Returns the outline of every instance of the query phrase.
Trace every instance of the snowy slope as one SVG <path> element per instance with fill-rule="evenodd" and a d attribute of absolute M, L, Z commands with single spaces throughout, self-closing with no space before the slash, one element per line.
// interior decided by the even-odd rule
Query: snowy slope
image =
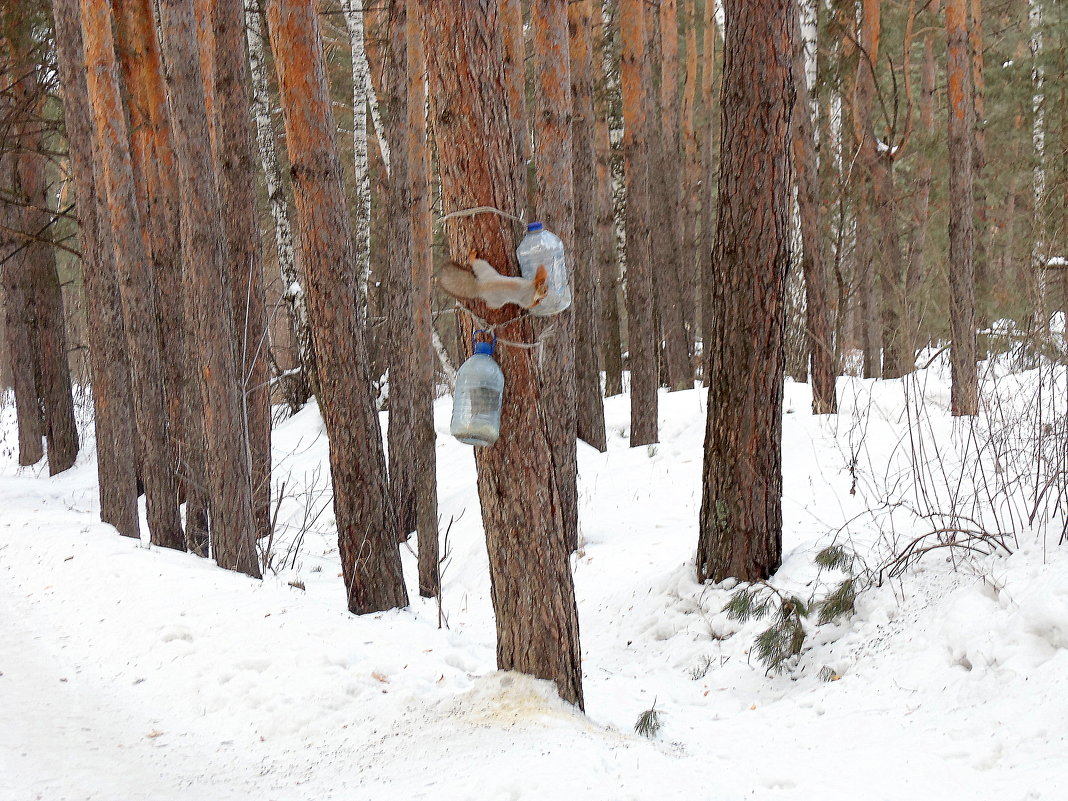
<path fill-rule="evenodd" d="M 769 674 L 749 651 L 764 622 L 738 623 L 721 611 L 731 589 L 697 584 L 693 575 L 705 410 L 704 392 L 661 395 L 661 445 L 629 449 L 627 399 L 607 400 L 608 454 L 580 445 L 581 550 L 573 559 L 579 605 L 587 715 L 561 703 L 546 683 L 496 671 L 488 576 L 470 450 L 447 437 L 448 398 L 437 405 L 440 507 L 449 532 L 440 628 L 437 604 L 416 597 L 414 553 L 404 551 L 412 607 L 361 619 L 345 613 L 328 492 L 325 435 L 314 407 L 281 424 L 275 435 L 276 485 L 285 486 L 269 576 L 261 583 L 218 569 L 203 560 L 124 539 L 97 521 L 92 454 L 55 479 L 14 465 L 11 409 L 0 425 L 0 801 L 180 799 L 606 799 L 1062 799 L 1068 796 L 1064 725 L 1068 709 L 1068 548 L 1017 525 L 1009 557 L 933 552 L 901 577 L 862 593 L 852 617 L 819 627 L 810 620 L 806 648 L 785 674 Z M 911 382 L 840 381 L 842 414 L 821 420 L 810 416 L 807 386 L 787 383 L 784 422 L 784 566 L 773 583 L 785 591 L 811 595 L 831 580 L 812 564 L 817 549 L 838 541 L 872 564 L 944 520 L 923 515 L 973 497 L 978 466 L 993 452 L 1007 417 L 986 416 L 978 434 L 947 416 L 948 389 L 934 370 Z M 989 494 L 981 513 L 1018 521 L 1022 502 L 1010 490 Z M 632 732 L 637 716 L 655 704 L 664 726 L 652 741 Z M 1027 376 L 998 385 L 1009 398 L 1027 398 Z M 839 679 L 821 681 L 824 667 Z"/>

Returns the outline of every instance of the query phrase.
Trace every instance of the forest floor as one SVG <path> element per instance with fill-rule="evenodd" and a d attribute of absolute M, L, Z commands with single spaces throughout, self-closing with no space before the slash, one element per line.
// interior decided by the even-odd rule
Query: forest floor
<path fill-rule="evenodd" d="M 934 368 L 902 381 L 839 380 L 840 415 L 812 417 L 808 386 L 787 381 L 784 407 L 784 564 L 770 586 L 816 603 L 849 574 L 816 566 L 815 554 L 834 543 L 854 554 L 859 592 L 854 608 L 828 624 L 806 617 L 804 648 L 777 673 L 761 663 L 753 642 L 770 620 L 741 622 L 723 612 L 732 584 L 701 586 L 694 576 L 706 403 L 703 390 L 660 394 L 660 445 L 629 449 L 627 398 L 605 401 L 610 444 L 605 455 L 579 444 L 581 549 L 573 558 L 582 643 L 586 714 L 558 701 L 551 685 L 496 669 L 489 581 L 470 449 L 448 437 L 449 398 L 437 404 L 439 503 L 447 537 L 442 604 L 416 596 L 414 542 L 403 547 L 411 607 L 361 618 L 346 613 L 330 504 L 325 436 L 315 407 L 282 422 L 275 432 L 276 487 L 284 496 L 263 582 L 217 569 L 208 561 L 122 538 L 98 521 L 92 440 L 75 468 L 56 478 L 15 466 L 13 414 L 8 404 L 0 421 L 0 801 L 403 799 L 474 800 L 769 799 L 786 801 L 1068 799 L 1068 546 L 1059 546 L 1062 443 L 1045 452 L 1041 432 L 1064 436 L 1063 399 L 1038 371 L 987 380 L 983 416 L 953 423 L 944 373 Z M 893 562 L 919 536 L 919 545 L 957 543 L 928 551 L 894 577 Z M 633 732 L 640 713 L 655 708 L 663 725 L 652 739 Z M 1030 405 L 1034 396 L 1050 399 L 1049 410 Z M 1004 548 L 974 532 L 997 534 Z"/>

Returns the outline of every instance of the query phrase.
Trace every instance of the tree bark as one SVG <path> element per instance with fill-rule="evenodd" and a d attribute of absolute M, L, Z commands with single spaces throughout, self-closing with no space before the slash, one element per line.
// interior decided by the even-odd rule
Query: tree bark
<path fill-rule="evenodd" d="M 574 230 L 573 144 L 570 120 L 572 109 L 568 37 L 567 0 L 534 0 L 532 11 L 535 62 L 534 107 L 534 130 L 537 177 L 534 187 L 537 219 L 542 220 L 562 239 L 571 269 L 582 255 L 576 253 Z M 572 551 L 578 548 L 577 443 L 575 304 L 550 319 L 534 319 L 533 327 L 542 344 L 539 362 L 540 393 L 547 424 L 566 542 Z"/>
<path fill-rule="evenodd" d="M 650 182 L 657 199 L 654 211 L 654 222 L 657 232 L 655 291 L 663 345 L 664 367 L 669 391 L 693 389 L 688 348 L 689 335 L 686 325 L 680 247 L 681 227 L 678 171 L 681 157 L 679 138 L 678 33 L 677 0 L 661 0 L 658 12 L 650 12 L 647 22 L 654 35 L 649 36 L 650 48 L 648 63 L 658 62 L 660 66 L 659 95 L 655 94 L 656 88 L 650 84 L 651 97 L 655 97 L 649 140 L 653 153 L 651 164 L 656 164 Z"/>
<path fill-rule="evenodd" d="M 819 195 L 820 185 L 815 148 L 815 136 L 810 95 L 806 72 L 805 44 L 795 3 L 793 78 L 796 91 L 796 106 L 793 113 L 792 154 L 794 159 L 802 243 L 801 261 L 805 287 L 806 305 L 806 329 L 811 377 L 813 414 L 833 414 L 837 412 L 832 340 L 827 301 L 827 278 L 819 219 Z"/>
<path fill-rule="evenodd" d="M 611 58 L 610 48 L 605 40 L 603 15 L 598 12 L 593 41 L 604 43 L 604 47 L 596 49 L 596 68 L 598 91 L 595 130 L 597 197 L 597 258 L 596 267 L 600 301 L 599 336 L 601 347 L 601 358 L 605 375 L 605 397 L 623 394 L 622 374 L 623 370 L 619 307 L 620 263 L 617 247 L 614 187 L 613 151 L 609 130 L 610 88 L 604 63 Z"/>
<path fill-rule="evenodd" d="M 975 289 L 974 280 L 974 159 L 972 150 L 974 141 L 974 112 L 971 88 L 971 64 L 968 49 L 966 0 L 946 0 L 947 61 L 947 85 L 950 175 L 949 259 L 951 352 L 951 411 L 954 416 L 978 414 L 978 379 L 976 367 Z"/>
<path fill-rule="evenodd" d="M 3 273 L 5 304 L 5 329 L 15 400 L 19 447 L 18 459 L 21 466 L 34 465 L 44 457 L 44 421 L 38 394 L 35 363 L 38 358 L 34 346 L 35 305 L 27 262 L 25 243 L 16 233 L 22 230 L 22 209 L 14 203 L 0 204 L 0 255 L 3 259 Z M 0 179 L 3 189 L 15 197 L 16 191 L 17 153 L 13 150 L 0 153 Z"/>
<path fill-rule="evenodd" d="M 729 577 L 750 581 L 765 579 L 782 563 L 781 458 L 784 287 L 789 262 L 790 154 L 791 109 L 795 106 L 792 73 L 792 0 L 726 0 L 725 15 L 732 22 L 726 31 L 723 88 L 719 213 L 714 258 L 719 279 L 713 293 L 715 332 L 711 357 L 702 502 L 697 560 L 697 579 L 719 581 Z"/>
<path fill-rule="evenodd" d="M 268 364 L 268 332 L 260 234 L 258 220 L 255 149 L 251 105 L 251 78 L 246 55 L 245 18 L 242 0 L 211 0 L 211 26 L 213 30 L 213 70 L 217 148 L 215 159 L 225 241 L 224 279 L 231 292 L 232 329 L 237 347 L 237 378 L 243 414 L 247 422 L 247 445 L 250 461 L 254 529 L 257 537 L 267 537 L 271 528 L 271 425 L 270 372 Z"/>
<path fill-rule="evenodd" d="M 933 163 L 929 150 L 933 145 L 936 134 L 935 119 L 936 69 L 933 31 L 929 28 L 924 37 L 924 52 L 921 72 L 920 119 L 922 141 L 917 151 L 915 188 L 907 247 L 905 290 L 906 302 L 903 335 L 906 339 L 906 351 L 914 354 L 919 343 L 920 307 L 918 295 L 925 271 L 926 246 L 930 193 L 933 175 Z M 935 0 L 931 8 L 931 15 L 937 15 L 939 3 Z"/>
<path fill-rule="evenodd" d="M 307 307 L 295 258 L 292 230 L 278 155 L 267 76 L 267 68 L 261 8 L 254 6 L 246 11 L 246 27 L 253 92 L 253 106 L 261 164 L 265 178 L 267 199 L 274 225 L 278 265 L 283 288 L 282 297 L 285 302 L 301 374 L 293 383 L 292 397 L 300 404 L 307 402 L 317 387 L 317 372 Z"/>
<path fill-rule="evenodd" d="M 87 328 L 93 397 L 101 520 L 114 526 L 122 536 L 140 538 L 137 493 L 134 416 L 129 363 L 124 339 L 121 307 L 115 279 L 111 235 L 103 205 L 102 190 L 94 175 L 94 139 L 86 77 L 78 0 L 53 0 L 52 6 L 55 23 L 58 70 L 63 93 L 64 120 L 70 151 L 71 170 L 76 194 L 85 294 L 90 315 Z"/>
<path fill-rule="evenodd" d="M 148 521 L 153 544 L 180 549 L 186 547 L 179 517 L 173 451 L 168 437 L 154 270 L 146 250 L 135 192 L 129 134 L 124 113 L 112 33 L 112 15 L 106 0 L 81 0 L 82 30 L 97 153 L 101 160 L 101 185 L 106 188 L 115 264 L 134 389 L 133 394 L 138 436 L 144 447 L 143 479 L 146 493 Z"/>
<path fill-rule="evenodd" d="M 716 29 L 715 4 L 705 0 L 705 10 L 703 30 L 703 57 L 701 94 L 704 119 L 699 135 L 702 170 L 700 225 L 698 248 L 698 275 L 700 283 L 701 328 L 704 384 L 708 385 L 711 366 L 709 362 L 715 330 L 713 311 L 713 288 L 716 282 L 713 261 L 715 218 L 714 210 L 718 187 L 712 176 L 717 173 L 715 160 L 718 135 L 719 108 L 715 100 L 715 59 L 717 34 Z"/>
<path fill-rule="evenodd" d="M 394 0 L 377 15 L 378 23 L 372 31 L 373 36 L 385 43 L 382 86 L 380 105 L 391 158 L 385 201 L 387 211 L 386 240 L 388 282 L 385 287 L 387 352 L 389 364 L 388 472 L 391 499 L 397 520 L 397 537 L 404 541 L 417 527 L 415 441 L 413 365 L 415 343 L 411 335 L 413 312 L 411 185 L 409 171 L 409 131 L 407 49 L 407 7 L 412 0 Z"/>
<path fill-rule="evenodd" d="M 628 363 L 631 382 L 631 427 L 630 440 L 632 447 L 658 442 L 658 336 L 655 325 L 652 268 L 648 129 L 647 114 L 647 88 L 643 82 L 643 65 L 646 50 L 645 13 L 643 0 L 619 0 L 619 19 L 622 41 L 621 70 L 624 125 L 624 149 L 626 192 L 626 294 L 628 325 L 627 345 L 629 353 Z"/>
<path fill-rule="evenodd" d="M 417 2 L 409 2 L 407 22 L 407 58 L 409 157 L 408 161 L 411 187 L 412 273 L 412 310 L 413 314 L 412 359 L 412 420 L 414 447 L 413 454 L 416 502 L 419 590 L 421 597 L 436 597 L 440 592 L 435 436 L 433 409 L 435 386 L 432 303 L 433 258 L 431 248 L 433 237 L 430 209 L 431 178 L 428 144 L 426 70 L 422 12 Z"/>
<path fill-rule="evenodd" d="M 577 420 L 578 437 L 602 453 L 607 448 L 600 380 L 597 359 L 597 287 L 594 278 L 597 250 L 595 244 L 597 158 L 594 143 L 594 123 L 591 0 L 578 0 L 567 5 L 572 106 L 571 125 L 573 160 L 574 214 L 574 246 L 569 262 L 572 270 L 574 287 L 573 302 Z"/>
<path fill-rule="evenodd" d="M 987 326 L 992 287 L 989 262 L 990 238 L 989 210 L 987 205 L 986 182 L 982 173 L 986 165 L 984 40 L 982 0 L 969 0 L 968 19 L 969 50 L 972 76 L 972 99 L 975 121 L 973 127 L 973 179 L 976 219 L 975 248 L 975 278 L 976 312 L 978 324 L 982 327 Z"/>
<path fill-rule="evenodd" d="M 32 308 L 36 334 L 32 340 L 37 349 L 36 359 L 39 381 L 37 388 L 42 410 L 50 476 L 69 469 L 76 460 L 79 448 L 71 388 L 66 327 L 62 291 L 56 270 L 55 249 L 50 243 L 52 236 L 52 216 L 49 212 L 45 143 L 43 134 L 44 106 L 47 99 L 37 71 L 26 50 L 16 45 L 13 50 L 18 78 L 13 87 L 16 102 L 21 109 L 18 122 L 17 182 L 19 186 L 18 198 L 23 205 L 21 230 L 30 238 L 22 244 L 23 267 L 27 274 L 28 301 Z"/>
<path fill-rule="evenodd" d="M 275 56 L 293 180 L 299 256 L 304 265 L 311 322 L 320 375 L 320 408 L 329 441 L 335 517 L 350 612 L 362 614 L 407 605 L 394 517 L 389 501 L 380 428 L 371 389 L 364 333 L 357 311 L 355 261 L 325 70 L 325 57 L 313 0 L 270 0 L 268 7 L 269 34 Z"/>
<path fill-rule="evenodd" d="M 205 441 L 205 474 L 211 520 L 211 552 L 219 565 L 257 578 L 261 576 L 256 550 L 249 448 L 240 369 L 241 347 L 234 342 L 232 276 L 228 270 L 229 258 L 223 221 L 224 211 L 216 181 L 210 144 L 209 121 L 199 60 L 192 0 L 160 0 L 163 55 L 168 64 L 167 84 L 171 105 L 174 143 L 177 156 L 185 290 L 194 307 L 197 356 Z M 223 122 L 216 119 L 217 142 L 230 142 Z M 235 214 L 232 204 L 225 213 Z M 217 71 L 225 68 L 216 62 Z"/>
<path fill-rule="evenodd" d="M 541 405 L 534 352 L 505 346 L 496 353 L 506 380 L 501 435 L 493 447 L 476 449 L 475 456 L 491 578 L 491 596 L 496 617 L 498 666 L 554 681 L 562 698 L 581 707 L 582 697 L 578 620 L 553 458 L 547 432 L 549 422 Z M 424 2 L 434 135 L 451 146 L 438 148 L 443 204 L 447 211 L 490 205 L 516 217 L 523 204 L 525 176 L 521 150 L 510 119 L 498 4 L 489 0 L 461 0 L 451 3 Z M 501 217 L 486 214 L 450 221 L 447 232 L 451 254 L 458 259 L 471 248 L 511 276 L 518 274 L 514 237 Z M 478 314 L 499 325 L 498 332 L 509 339 L 529 341 L 534 329 L 526 318 L 505 326 L 514 311 L 477 309 Z"/>

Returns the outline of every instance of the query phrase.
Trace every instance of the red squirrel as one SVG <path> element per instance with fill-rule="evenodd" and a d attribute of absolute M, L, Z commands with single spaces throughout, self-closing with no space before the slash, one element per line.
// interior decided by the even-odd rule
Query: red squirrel
<path fill-rule="evenodd" d="M 548 292 L 548 275 L 545 265 L 539 266 L 533 279 L 500 275 L 488 261 L 479 258 L 473 249 L 469 254 L 467 269 L 455 262 L 449 262 L 438 273 L 438 284 L 447 294 L 460 299 L 480 299 L 491 309 L 498 309 L 510 303 L 526 309 L 533 308 L 545 298 Z"/>

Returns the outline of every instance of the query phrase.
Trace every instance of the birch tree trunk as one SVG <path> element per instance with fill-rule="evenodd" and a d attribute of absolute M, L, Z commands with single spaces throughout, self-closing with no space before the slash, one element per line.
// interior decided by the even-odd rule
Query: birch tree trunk
<path fill-rule="evenodd" d="M 279 162 L 275 135 L 272 119 L 261 11 L 257 4 L 251 2 L 246 11 L 246 27 L 252 82 L 252 102 L 262 169 L 265 177 L 267 201 L 274 224 L 278 264 L 283 288 L 282 298 L 285 302 L 301 372 L 294 394 L 302 402 L 306 402 L 314 392 L 318 384 L 315 358 L 306 301 L 295 259 L 293 237 Z"/>
<path fill-rule="evenodd" d="M 578 620 L 553 458 L 547 433 L 549 422 L 540 402 L 535 356 L 530 349 L 502 347 L 496 353 L 506 381 L 500 438 L 492 448 L 475 449 L 482 514 L 486 535 L 497 636 L 497 663 L 501 670 L 517 670 L 555 682 L 563 700 L 582 706 L 582 694 Z M 525 175 L 509 105 L 498 3 L 469 0 L 435 4 L 424 0 L 434 135 L 451 146 L 438 148 L 444 209 L 450 211 L 490 205 L 516 217 L 523 206 Z M 509 275 L 519 274 L 515 254 L 516 241 L 507 223 L 494 214 L 451 220 L 447 229 L 450 252 L 458 260 L 472 248 Z M 533 326 L 526 318 L 497 329 L 509 339 L 531 341 Z M 491 322 L 504 323 L 510 312 L 478 308 L 477 312 Z M 457 103 L 470 103 L 468 114 L 456 114 Z"/>
<path fill-rule="evenodd" d="M 275 57 L 293 180 L 298 251 L 308 283 L 307 294 L 320 378 L 320 407 L 329 442 L 335 513 L 349 611 L 359 614 L 407 605 L 394 518 L 389 502 L 380 426 L 371 390 L 364 333 L 357 312 L 355 261 L 325 70 L 325 61 L 318 19 L 312 0 L 270 0 L 267 10 L 269 33 Z"/>
<path fill-rule="evenodd" d="M 353 146 L 355 173 L 355 193 L 354 242 L 359 291 L 359 302 L 366 313 L 368 295 L 367 291 L 370 269 L 370 237 L 371 203 L 370 176 L 368 161 L 367 117 L 371 87 L 370 69 L 367 59 L 364 43 L 364 15 L 362 5 L 355 0 L 341 0 L 350 43 L 352 67 L 353 95 Z M 389 148 L 385 141 L 381 120 L 377 116 L 376 103 L 374 125 L 379 134 L 379 140 L 384 160 L 389 170 Z"/>
<path fill-rule="evenodd" d="M 793 57 L 792 65 L 794 85 L 796 90 L 796 106 L 793 112 L 792 140 L 802 244 L 801 263 L 804 279 L 806 304 L 806 331 L 811 377 L 813 414 L 833 414 L 837 412 L 832 338 L 827 303 L 827 273 L 819 221 L 819 203 L 820 183 L 815 147 L 815 128 L 812 118 L 812 107 L 807 73 L 806 44 L 802 34 L 799 15 L 795 9 Z"/>
<path fill-rule="evenodd" d="M 593 41 L 602 45 L 596 52 L 597 86 L 601 87 L 597 95 L 595 133 L 597 190 L 597 258 L 596 267 L 600 301 L 600 313 L 598 321 L 602 363 L 605 375 L 605 397 L 623 393 L 622 375 L 623 371 L 619 300 L 620 278 L 620 262 L 616 236 L 615 173 L 613 166 L 613 151 L 608 119 L 610 88 L 606 66 L 611 57 L 611 50 L 605 34 L 605 23 L 603 13 L 597 13 Z"/>
<path fill-rule="evenodd" d="M 1034 227 L 1031 238 L 1031 265 L 1033 277 L 1033 296 L 1032 301 L 1034 328 L 1038 335 L 1044 337 L 1048 335 L 1048 314 L 1046 306 L 1046 284 L 1045 265 L 1047 256 L 1045 207 L 1046 197 L 1045 132 L 1045 72 L 1042 63 L 1043 35 L 1042 31 L 1043 11 L 1041 0 L 1028 0 L 1030 36 L 1030 48 L 1032 59 L 1032 143 L 1034 162 L 1032 182 Z"/>

